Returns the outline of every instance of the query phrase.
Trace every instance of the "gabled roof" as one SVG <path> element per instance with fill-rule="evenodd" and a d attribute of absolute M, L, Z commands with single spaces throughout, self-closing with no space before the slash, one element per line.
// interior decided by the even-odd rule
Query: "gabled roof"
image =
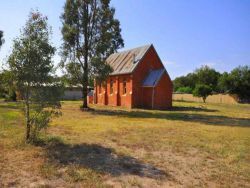
<path fill-rule="evenodd" d="M 140 61 L 141 60 L 152 45 L 145 45 L 147 46 L 143 46 L 136 48 L 120 52 L 112 54 L 107 58 L 106 63 L 110 65 L 113 69 L 113 73 L 112 71 L 111 75 L 123 74 L 132 73 L 135 68 Z"/>
<path fill-rule="evenodd" d="M 163 68 L 161 69 L 153 70 L 149 72 L 149 73 L 143 82 L 142 86 L 145 87 L 155 87 L 163 74 L 165 71 L 165 69 Z"/>

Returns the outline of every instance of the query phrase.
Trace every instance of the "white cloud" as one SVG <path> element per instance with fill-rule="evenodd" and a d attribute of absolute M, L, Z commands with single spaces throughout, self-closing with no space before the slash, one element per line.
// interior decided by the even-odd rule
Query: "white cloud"
<path fill-rule="evenodd" d="M 174 61 L 164 60 L 163 63 L 165 67 L 180 67 L 180 65 Z"/>

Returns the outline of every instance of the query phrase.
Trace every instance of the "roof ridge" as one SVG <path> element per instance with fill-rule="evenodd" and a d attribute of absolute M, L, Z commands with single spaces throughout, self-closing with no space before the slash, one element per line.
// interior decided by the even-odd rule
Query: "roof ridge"
<path fill-rule="evenodd" d="M 127 53 L 127 52 L 142 48 L 146 48 L 147 47 L 148 48 L 152 46 L 154 44 L 146 44 L 148 45 L 144 45 L 129 49 L 123 50 L 119 52 L 116 52 L 112 54 L 111 55 L 123 53 Z"/>
<path fill-rule="evenodd" d="M 112 71 L 111 75 L 122 74 L 127 74 L 132 72 L 143 58 L 150 48 L 153 47 L 153 44 L 148 44 L 150 45 L 146 45 L 123 51 L 111 54 L 106 60 L 106 64 L 107 62 L 113 69 L 113 73 Z"/>

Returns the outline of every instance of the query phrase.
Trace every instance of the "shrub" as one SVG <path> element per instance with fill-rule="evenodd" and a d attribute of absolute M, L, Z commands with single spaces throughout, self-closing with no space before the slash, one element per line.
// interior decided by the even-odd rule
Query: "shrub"
<path fill-rule="evenodd" d="M 177 92 L 184 93 L 186 93 L 191 94 L 192 92 L 192 88 L 190 87 L 181 87 L 177 89 Z"/>
<path fill-rule="evenodd" d="M 202 97 L 204 104 L 207 97 L 208 96 L 212 94 L 212 88 L 210 86 L 202 84 L 198 84 L 194 87 L 196 88 L 193 90 L 193 96 L 200 97 Z"/>
<path fill-rule="evenodd" d="M 241 102 L 248 101 L 249 103 L 250 99 L 250 67 L 248 66 L 240 66 L 230 71 L 232 72 L 228 74 L 226 73 L 223 74 L 223 77 L 220 78 L 219 86 L 222 88 L 220 89 L 226 91 L 231 94 L 236 94 L 239 98 Z"/>

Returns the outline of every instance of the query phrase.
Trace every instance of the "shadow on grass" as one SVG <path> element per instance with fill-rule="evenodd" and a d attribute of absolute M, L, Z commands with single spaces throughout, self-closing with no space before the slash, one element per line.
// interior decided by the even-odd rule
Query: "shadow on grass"
<path fill-rule="evenodd" d="M 186 111 L 201 112 L 218 112 L 218 110 L 203 108 L 197 107 L 193 107 L 179 106 L 174 106 L 170 109 L 168 110 L 171 111 Z"/>
<path fill-rule="evenodd" d="M 72 145 L 63 143 L 60 139 L 53 139 L 48 142 L 40 142 L 39 145 L 45 147 L 48 160 L 52 163 L 65 166 L 70 165 L 75 165 L 86 168 L 89 168 L 97 172 L 112 175 L 110 176 L 131 175 L 135 175 L 155 179 L 159 179 L 164 178 L 168 176 L 165 172 L 149 164 L 146 164 L 133 157 L 117 154 L 113 149 L 104 147 L 100 145 L 92 144 L 80 144 Z"/>
<path fill-rule="evenodd" d="M 106 110 L 98 109 L 94 109 L 96 110 L 90 113 L 101 115 L 117 116 L 131 118 L 153 118 L 160 119 L 173 120 L 180 121 L 195 122 L 204 124 L 208 125 L 227 126 L 235 126 L 246 127 L 250 127 L 250 119 L 246 118 L 233 118 L 225 116 L 217 115 L 209 115 L 194 113 L 189 113 L 185 112 L 187 108 L 188 107 L 174 107 L 174 108 L 168 111 L 151 111 L 149 110 L 145 111 L 135 110 L 131 111 L 121 110 L 112 110 L 104 109 Z M 197 109 L 197 111 L 204 111 L 207 109 Z"/>
<path fill-rule="evenodd" d="M 22 105 L 22 103 L 20 102 L 10 102 L 0 101 L 0 109 L 21 109 Z"/>
<path fill-rule="evenodd" d="M 175 106 L 170 109 L 168 110 L 173 111 L 187 111 L 202 112 L 218 112 L 218 110 L 213 109 L 209 109 L 198 107 L 181 107 Z"/>

